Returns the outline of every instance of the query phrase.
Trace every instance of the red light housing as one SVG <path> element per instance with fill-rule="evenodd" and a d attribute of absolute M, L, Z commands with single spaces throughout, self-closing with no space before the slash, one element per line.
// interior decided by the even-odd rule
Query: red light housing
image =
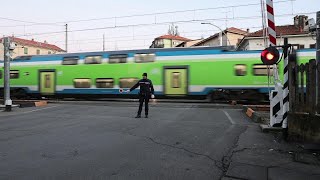
<path fill-rule="evenodd" d="M 265 49 L 261 52 L 261 59 L 263 63 L 263 64 L 270 65 L 276 64 L 278 62 L 280 55 L 278 50 L 274 47 L 269 47 Z"/>

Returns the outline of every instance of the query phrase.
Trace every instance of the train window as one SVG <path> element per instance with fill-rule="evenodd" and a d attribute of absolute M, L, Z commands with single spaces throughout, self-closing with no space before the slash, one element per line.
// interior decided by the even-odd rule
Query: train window
<path fill-rule="evenodd" d="M 273 74 L 273 66 L 269 66 L 260 64 L 257 64 L 253 66 L 253 74 L 257 76 L 269 76 L 267 75 L 272 76 Z"/>
<path fill-rule="evenodd" d="M 85 59 L 84 63 L 87 64 L 101 64 L 102 62 L 102 56 L 100 55 L 95 55 L 93 56 L 86 56 Z"/>
<path fill-rule="evenodd" d="M 119 84 L 120 88 L 130 88 L 136 84 L 139 80 L 138 78 L 121 78 Z"/>
<path fill-rule="evenodd" d="M 151 53 L 153 54 L 147 54 L 143 53 L 145 54 L 135 54 L 134 59 L 135 57 L 135 62 L 138 63 L 154 62 L 155 60 L 155 56 L 156 58 L 155 54 Z"/>
<path fill-rule="evenodd" d="M 171 87 L 174 88 L 180 88 L 181 86 L 181 73 L 179 72 L 173 72 L 172 74 L 172 78 Z"/>
<path fill-rule="evenodd" d="M 19 77 L 19 70 L 10 70 L 10 79 L 18 79 Z"/>
<path fill-rule="evenodd" d="M 114 80 L 111 78 L 100 78 L 96 79 L 96 87 L 99 88 L 113 88 L 114 84 Z"/>
<path fill-rule="evenodd" d="M 128 55 L 126 54 L 113 54 L 115 55 L 110 55 L 109 58 L 109 63 L 126 63 L 127 61 L 127 59 Z"/>
<path fill-rule="evenodd" d="M 238 64 L 234 66 L 235 74 L 237 76 L 245 76 L 247 73 L 247 66 L 244 64 Z"/>
<path fill-rule="evenodd" d="M 0 79 L 2 79 L 2 71 L 0 69 Z"/>
<path fill-rule="evenodd" d="M 62 63 L 64 65 L 77 65 L 78 63 L 79 57 L 75 56 L 73 57 L 64 57 Z"/>
<path fill-rule="evenodd" d="M 74 87 L 77 88 L 90 88 L 91 86 L 91 79 L 86 78 L 83 78 L 79 79 L 74 79 Z"/>

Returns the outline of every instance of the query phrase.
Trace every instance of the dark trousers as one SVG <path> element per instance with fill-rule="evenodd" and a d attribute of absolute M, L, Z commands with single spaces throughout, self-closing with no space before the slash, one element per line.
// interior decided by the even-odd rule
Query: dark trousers
<path fill-rule="evenodd" d="M 141 115 L 143 104 L 144 101 L 145 103 L 145 115 L 148 115 L 148 111 L 149 109 L 148 105 L 149 101 L 149 96 L 147 95 L 139 95 L 139 106 L 138 115 Z"/>

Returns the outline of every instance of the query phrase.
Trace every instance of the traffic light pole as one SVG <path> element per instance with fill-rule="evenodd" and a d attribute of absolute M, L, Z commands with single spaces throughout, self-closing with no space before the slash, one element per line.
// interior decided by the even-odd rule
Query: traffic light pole
<path fill-rule="evenodd" d="M 10 48 L 10 41 L 9 37 L 5 37 L 3 38 L 4 52 L 4 99 L 5 111 L 11 111 L 12 107 L 12 101 L 10 98 Z"/>

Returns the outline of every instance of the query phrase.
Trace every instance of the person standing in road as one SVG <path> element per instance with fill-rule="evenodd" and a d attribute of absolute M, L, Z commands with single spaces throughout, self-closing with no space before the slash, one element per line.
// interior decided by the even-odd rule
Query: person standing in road
<path fill-rule="evenodd" d="M 143 73 L 143 79 L 139 80 L 133 87 L 126 91 L 126 92 L 130 92 L 134 90 L 135 89 L 140 86 L 139 97 L 139 107 L 137 115 L 135 118 L 141 118 L 141 115 L 143 103 L 145 103 L 145 118 L 148 118 L 148 112 L 149 108 L 148 105 L 150 97 L 153 98 L 154 98 L 154 90 L 153 85 L 151 80 L 147 78 L 147 73 Z"/>

